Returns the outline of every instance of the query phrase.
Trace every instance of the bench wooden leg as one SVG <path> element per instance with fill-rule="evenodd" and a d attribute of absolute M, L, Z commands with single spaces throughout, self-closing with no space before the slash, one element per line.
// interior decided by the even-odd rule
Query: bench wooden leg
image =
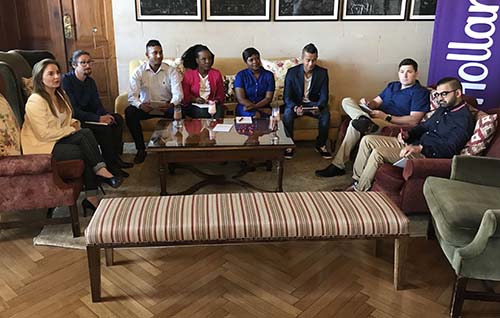
<path fill-rule="evenodd" d="M 92 302 L 101 302 L 101 280 L 100 257 L 100 247 L 92 246 L 87 246 L 87 253 L 89 272 L 90 283 L 91 293 Z"/>
<path fill-rule="evenodd" d="M 395 238 L 394 263 L 394 282 L 393 282 L 395 290 L 401 290 L 405 283 L 405 265 L 409 238 L 406 236 L 402 237 Z"/>
<path fill-rule="evenodd" d="M 113 248 L 105 248 L 105 254 L 106 266 L 110 266 L 114 265 L 114 252 Z"/>
<path fill-rule="evenodd" d="M 76 203 L 75 205 L 69 206 L 71 220 L 72 226 L 73 237 L 79 237 L 81 233 L 80 232 L 80 228 L 78 210 Z"/>

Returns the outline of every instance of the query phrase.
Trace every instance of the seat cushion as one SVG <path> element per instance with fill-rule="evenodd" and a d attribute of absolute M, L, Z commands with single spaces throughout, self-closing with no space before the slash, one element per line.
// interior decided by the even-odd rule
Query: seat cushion
<path fill-rule="evenodd" d="M 428 204 L 436 226 L 436 230 L 447 244 L 455 246 L 462 246 L 471 242 L 477 232 L 483 215 L 487 209 L 500 209 L 500 188 L 480 185 L 465 182 L 434 177 L 428 177 L 424 185 L 424 194 Z"/>
<path fill-rule="evenodd" d="M 102 244 L 148 244 L 158 242 L 222 242 L 226 241 L 312 239 L 372 237 L 408 235 L 409 220 L 384 194 L 372 192 L 291 192 L 287 193 L 232 193 L 153 197 L 135 197 L 102 199 L 85 233 L 87 245 Z"/>

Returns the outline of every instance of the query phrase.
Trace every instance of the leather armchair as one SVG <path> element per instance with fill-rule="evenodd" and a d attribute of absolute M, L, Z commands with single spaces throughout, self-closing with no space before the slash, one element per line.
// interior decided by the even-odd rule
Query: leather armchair
<path fill-rule="evenodd" d="M 47 209 L 62 206 L 68 206 L 70 210 L 70 217 L 62 218 L 51 218 L 29 224 L 39 226 L 46 224 L 71 223 L 74 237 L 80 236 L 80 228 L 76 203 L 82 187 L 80 177 L 83 172 L 84 166 L 83 161 L 79 160 L 66 161 L 56 164 L 51 155 L 45 154 L 41 155 L 27 155 L 5 156 L 0 157 L 0 198 L 0 213 L 11 211 L 24 211 L 28 213 L 34 209 Z M 0 222 L 0 228 L 11 228 L 29 225 L 25 222 Z"/>
<path fill-rule="evenodd" d="M 466 291 L 468 279 L 500 281 L 500 159 L 494 158 L 467 156 L 455 156 L 453 160 L 450 178 L 429 177 L 425 182 L 423 191 L 431 213 L 437 239 L 445 255 L 456 274 L 456 279 L 450 310 L 451 317 L 460 317 L 464 299 L 500 301 L 500 295 L 490 288 L 487 292 Z"/>

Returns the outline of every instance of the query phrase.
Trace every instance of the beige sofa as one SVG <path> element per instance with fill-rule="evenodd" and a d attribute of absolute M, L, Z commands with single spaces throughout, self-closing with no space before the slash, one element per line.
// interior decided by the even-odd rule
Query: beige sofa
<path fill-rule="evenodd" d="M 226 117 L 234 116 L 234 111 L 236 103 L 232 85 L 236 73 L 245 67 L 241 58 L 220 58 L 216 57 L 214 67 L 221 71 L 225 78 L 226 94 Z M 262 59 L 263 67 L 275 73 L 276 89 L 273 104 L 279 105 L 283 105 L 283 95 L 284 79 L 288 68 L 301 62 L 295 57 L 291 59 L 278 59 L 270 60 Z M 317 135 L 317 130 L 318 120 L 307 116 L 296 119 L 295 125 L 294 140 L 315 140 Z M 341 113 L 337 107 L 333 107 L 334 96 L 330 96 L 330 113 L 331 117 L 329 133 L 329 137 L 331 145 L 335 144 L 341 123 Z M 127 93 L 123 93 L 115 99 L 115 111 L 120 114 L 124 115 L 125 109 L 128 105 L 128 97 Z M 158 119 L 154 118 L 142 122 L 144 136 L 146 140 L 150 138 Z M 183 72 L 183 68 L 181 64 L 181 60 L 178 58 L 174 60 L 166 59 L 163 62 L 175 67 L 181 72 Z M 144 60 L 135 59 L 129 62 L 129 73 L 131 74 Z M 126 129 L 124 132 L 124 141 L 132 141 L 131 137 Z"/>

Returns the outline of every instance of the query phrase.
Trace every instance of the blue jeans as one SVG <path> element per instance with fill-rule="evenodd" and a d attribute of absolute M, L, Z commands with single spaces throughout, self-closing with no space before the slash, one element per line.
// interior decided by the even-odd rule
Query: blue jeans
<path fill-rule="evenodd" d="M 305 113 L 304 116 L 309 116 L 318 119 L 318 135 L 316 139 L 316 147 L 325 146 L 328 138 L 328 134 L 330 123 L 330 113 L 328 107 L 323 107 L 316 116 L 311 113 Z M 294 120 L 298 117 L 294 110 L 290 107 L 286 107 L 284 112 L 283 119 L 283 124 L 284 124 L 287 136 L 293 139 L 294 124 Z M 302 106 L 308 106 L 307 104 Z"/>

